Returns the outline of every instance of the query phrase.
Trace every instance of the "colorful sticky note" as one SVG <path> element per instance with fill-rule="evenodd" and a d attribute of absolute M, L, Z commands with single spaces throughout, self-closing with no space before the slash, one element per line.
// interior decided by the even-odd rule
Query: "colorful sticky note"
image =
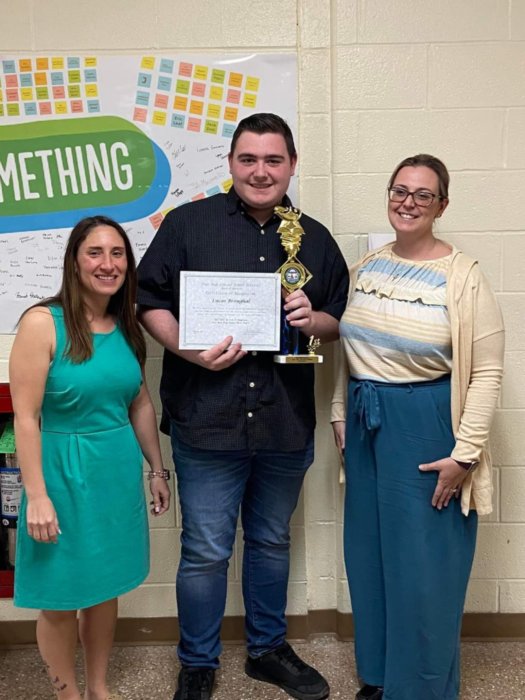
<path fill-rule="evenodd" d="M 252 92 L 257 92 L 259 88 L 259 84 L 260 82 L 259 78 L 258 78 L 251 76 L 247 76 L 246 80 L 245 89 Z"/>
<path fill-rule="evenodd" d="M 201 120 L 196 118 L 189 118 L 188 120 L 188 124 L 187 129 L 191 131 L 198 132 L 200 131 L 201 124 Z"/>
<path fill-rule="evenodd" d="M 35 102 L 31 102 L 29 103 L 25 103 L 24 105 L 24 109 L 25 115 L 29 116 L 33 116 L 37 115 L 37 106 Z"/>
<path fill-rule="evenodd" d="M 171 126 L 177 128 L 183 128 L 185 124 L 185 118 L 183 115 L 173 114 L 172 117 L 171 122 Z"/>
<path fill-rule="evenodd" d="M 169 91 L 171 90 L 172 80 L 170 77 L 164 76 L 159 76 L 157 84 L 157 89 L 165 91 Z"/>
<path fill-rule="evenodd" d="M 218 119 L 220 116 L 220 105 L 209 103 L 207 109 L 207 116 L 210 117 Z"/>
<path fill-rule="evenodd" d="M 176 83 L 176 92 L 180 94 L 188 95 L 190 90 L 190 81 L 178 79 Z"/>
<path fill-rule="evenodd" d="M 71 100 L 70 104 L 71 108 L 72 113 L 83 113 L 84 109 L 83 103 L 82 100 Z"/>
<path fill-rule="evenodd" d="M 51 84 L 54 85 L 63 85 L 64 83 L 64 74 L 61 72 L 51 72 Z"/>
<path fill-rule="evenodd" d="M 51 66 L 53 70 L 62 70 L 64 67 L 64 58 L 62 57 L 53 57 L 51 60 Z"/>
<path fill-rule="evenodd" d="M 134 110 L 133 116 L 133 120 L 141 122 L 146 122 L 147 116 L 147 110 L 145 109 L 136 107 Z"/>
<path fill-rule="evenodd" d="M 176 96 L 174 100 L 174 109 L 178 110 L 179 111 L 186 111 L 188 102 L 188 98 Z"/>
<path fill-rule="evenodd" d="M 224 83 L 226 71 L 221 69 L 218 69 L 214 68 L 213 70 L 212 68 L 211 81 L 213 83 L 217 83 L 222 84 Z"/>
<path fill-rule="evenodd" d="M 246 107 L 250 108 L 254 108 L 256 107 L 257 95 L 256 95 L 252 93 L 245 93 L 243 100 L 243 106 Z"/>
<path fill-rule="evenodd" d="M 14 88 L 18 87 L 18 75 L 14 74 L 10 74 L 5 76 L 5 81 L 6 87 L 14 87 Z"/>
<path fill-rule="evenodd" d="M 235 130 L 235 125 L 233 124 L 223 124 L 222 132 L 222 136 L 227 138 L 231 138 L 232 137 Z"/>
<path fill-rule="evenodd" d="M 100 112 L 100 105 L 99 100 L 88 100 L 87 103 L 87 109 L 88 113 L 96 113 Z"/>
<path fill-rule="evenodd" d="M 13 104 L 8 104 L 7 107 L 7 115 L 10 116 L 19 116 L 20 114 L 20 106 L 17 102 Z"/>
<path fill-rule="evenodd" d="M 166 124 L 166 116 L 167 118 L 166 112 L 163 112 L 157 110 L 153 112 L 152 123 L 158 125 L 165 126 Z"/>
<path fill-rule="evenodd" d="M 4 106 L 1 102 L 0 104 L 0 117 L 3 117 L 4 115 Z M 27 108 L 27 105 L 23 105 L 26 107 Z M 27 113 L 27 109 L 26 110 L 26 115 Z"/>
<path fill-rule="evenodd" d="M 43 72 L 36 72 L 34 78 L 35 76 L 35 84 L 38 86 L 47 85 L 47 74 Z"/>
<path fill-rule="evenodd" d="M 154 106 L 163 109 L 167 109 L 168 105 L 168 95 L 162 94 L 156 94 L 155 99 Z"/>
<path fill-rule="evenodd" d="M 158 212 L 157 213 L 149 217 L 149 219 L 155 230 L 157 230 L 160 226 L 162 222 L 164 217 L 163 217 L 162 213 Z"/>
<path fill-rule="evenodd" d="M 191 197 L 191 201 L 197 201 L 205 198 L 205 194 L 203 193 L 198 193 L 198 194 Z"/>
<path fill-rule="evenodd" d="M 33 100 L 33 89 L 31 88 L 21 88 L 20 92 L 22 101 L 28 101 Z"/>
<path fill-rule="evenodd" d="M 181 75 L 185 77 L 191 77 L 192 73 L 193 64 L 185 62 L 180 62 L 179 65 L 179 72 L 178 70 L 179 75 Z"/>
<path fill-rule="evenodd" d="M 218 122 L 213 120 L 206 119 L 205 121 L 204 130 L 205 133 L 212 134 L 216 135 L 218 131 Z"/>
<path fill-rule="evenodd" d="M 79 69 L 80 67 L 80 58 L 78 57 L 68 57 L 67 60 L 67 65 L 68 69 Z"/>
<path fill-rule="evenodd" d="M 89 68 L 84 70 L 84 81 L 87 82 L 96 82 L 97 80 L 97 73 L 96 69 L 92 68 Z"/>
<path fill-rule="evenodd" d="M 212 196 L 216 194 L 219 194 L 221 191 L 219 186 L 215 186 L 207 190 L 206 191 L 206 195 L 208 196 Z"/>
<path fill-rule="evenodd" d="M 4 74 L 15 73 L 16 73 L 16 65 L 14 60 L 3 60 L 2 63 L 3 70 Z"/>
<path fill-rule="evenodd" d="M 49 99 L 49 91 L 47 87 L 37 87 L 36 90 L 36 96 L 37 100 L 45 100 Z"/>
<path fill-rule="evenodd" d="M 148 92 L 138 91 L 137 94 L 135 102 L 137 105 L 148 106 L 149 104 L 150 93 Z"/>
<path fill-rule="evenodd" d="M 36 66 L 37 70 L 41 71 L 45 71 L 49 70 L 49 58 L 45 57 L 38 57 L 36 60 Z"/>
<path fill-rule="evenodd" d="M 93 68 L 97 66 L 97 58 L 92 56 L 90 57 L 85 57 L 84 62 L 84 66 L 87 68 Z"/>
<path fill-rule="evenodd" d="M 91 98 L 98 97 L 98 86 L 95 84 L 86 84 L 85 87 L 85 92 L 86 96 Z M 78 87 L 80 92 L 80 86 L 76 86 L 74 87 Z M 77 96 L 76 94 L 75 97 Z"/>
<path fill-rule="evenodd" d="M 43 102 L 39 103 L 39 113 L 42 115 L 51 115 L 52 111 L 51 104 L 50 102 Z"/>
<path fill-rule="evenodd" d="M 234 72 L 230 72 L 228 84 L 233 87 L 239 87 L 239 89 L 242 85 L 242 81 L 243 75 L 239 73 Z"/>
<path fill-rule="evenodd" d="M 190 106 L 189 110 L 191 114 L 202 115 L 203 111 L 204 103 L 200 101 L 196 100 L 191 100 L 190 102 Z"/>
<path fill-rule="evenodd" d="M 66 114 L 68 110 L 67 106 L 67 102 L 63 101 L 57 101 L 54 103 L 55 113 L 58 114 Z"/>
<path fill-rule="evenodd" d="M 80 98 L 81 94 L 80 85 L 68 85 L 67 91 L 68 93 L 68 97 L 71 98 Z M 96 86 L 86 86 L 86 88 L 89 87 L 95 87 L 96 89 Z"/>
<path fill-rule="evenodd" d="M 176 207 L 169 207 L 163 210 L 162 209 L 162 214 L 165 218 L 166 215 Z"/>
<path fill-rule="evenodd" d="M 32 72 L 32 61 L 29 57 L 25 59 L 19 59 L 19 68 L 20 72 Z M 48 69 L 44 67 L 40 67 L 39 62 L 42 59 L 37 59 L 37 70 L 45 70 Z"/>
<path fill-rule="evenodd" d="M 20 85 L 23 87 L 32 87 L 33 85 L 33 76 L 34 75 L 25 73 L 20 75 Z"/>
<path fill-rule="evenodd" d="M 142 59 L 140 66 L 142 69 L 153 70 L 155 66 L 155 57 L 151 56 L 144 56 Z"/>
<path fill-rule="evenodd" d="M 223 88 L 215 86 L 211 86 L 210 89 L 209 94 L 209 98 L 213 100 L 221 101 L 223 98 Z"/>
<path fill-rule="evenodd" d="M 227 121 L 231 121 L 235 122 L 237 121 L 238 113 L 238 109 L 236 108 L 230 107 L 226 107 L 224 111 L 224 119 Z"/>
<path fill-rule="evenodd" d="M 201 80 L 206 80 L 208 75 L 208 68 L 207 66 L 199 65 L 195 65 L 193 72 L 193 75 L 194 79 Z"/>
<path fill-rule="evenodd" d="M 159 72 L 172 74 L 174 66 L 174 61 L 170 59 L 167 59 L 163 58 L 160 63 Z"/>
<path fill-rule="evenodd" d="M 52 89 L 53 98 L 56 99 L 64 99 L 65 97 L 65 87 L 63 86 L 53 86 Z"/>
<path fill-rule="evenodd" d="M 194 82 L 192 85 L 192 93 L 190 93 L 194 96 L 200 97 L 204 97 L 205 96 L 205 92 L 206 84 L 204 83 Z"/>
<path fill-rule="evenodd" d="M 227 93 L 227 102 L 235 104 L 239 104 L 241 95 L 241 93 L 239 90 L 229 89 Z"/>
<path fill-rule="evenodd" d="M 80 70 L 68 70 L 68 79 L 69 83 L 80 83 L 81 81 L 81 74 Z"/>
<path fill-rule="evenodd" d="M 151 74 L 141 73 L 139 73 L 138 80 L 138 86 L 144 88 L 149 88 L 151 85 L 151 81 L 152 77 Z"/>
<path fill-rule="evenodd" d="M 17 102 L 19 99 L 19 92 L 17 88 L 8 88 L 10 89 L 6 89 L 6 98 L 8 102 Z"/>

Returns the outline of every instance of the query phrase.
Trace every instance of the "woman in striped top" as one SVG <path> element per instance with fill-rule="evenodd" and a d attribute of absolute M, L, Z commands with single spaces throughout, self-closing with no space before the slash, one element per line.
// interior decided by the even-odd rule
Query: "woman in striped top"
<path fill-rule="evenodd" d="M 492 489 L 488 434 L 501 382 L 503 358 L 503 325 L 497 302 L 476 262 L 433 234 L 433 224 L 447 209 L 449 174 L 443 162 L 432 156 L 423 154 L 405 159 L 397 166 L 388 183 L 388 218 L 396 233 L 396 242 L 364 256 L 352 269 L 349 302 L 340 324 L 342 359 L 332 406 L 332 422 L 337 446 L 344 456 L 346 477 L 344 547 L 355 625 L 357 670 L 364 683 L 355 700 L 457 700 L 459 691 L 459 642 L 463 605 L 475 547 L 478 514 L 490 513 Z"/>

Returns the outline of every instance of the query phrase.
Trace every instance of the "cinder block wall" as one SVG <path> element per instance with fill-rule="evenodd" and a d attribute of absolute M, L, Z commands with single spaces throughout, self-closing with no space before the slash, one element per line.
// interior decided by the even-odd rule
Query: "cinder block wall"
<path fill-rule="evenodd" d="M 13 4 L 0 0 L 7 7 L 0 25 L 0 46 L 3 53 L 79 52 L 288 51 L 297 53 L 299 72 L 298 92 L 300 177 L 300 206 L 330 227 L 350 263 L 365 249 L 367 232 L 389 231 L 385 211 L 385 186 L 392 168 L 405 156 L 424 151 L 439 155 L 452 171 L 451 203 L 439 226 L 441 234 L 479 259 L 499 297 L 507 325 L 506 377 L 493 433 L 496 512 L 483 520 L 466 609 L 472 612 L 525 613 L 525 265 L 525 3 L 521 0 L 325 0 L 266 0 L 263 4 L 241 0 L 203 0 L 197 5 L 187 0 L 153 0 L 149 5 L 135 0 L 45 0 L 20 0 Z M 288 613 L 300 615 L 310 610 L 350 610 L 341 552 L 342 526 L 342 493 L 337 481 L 338 464 L 328 423 L 331 371 L 330 362 L 318 371 L 318 423 L 316 462 L 309 475 L 293 525 L 293 551 Z M 152 572 L 146 584 L 121 600 L 121 615 L 131 617 L 163 617 L 177 614 L 173 585 L 179 549 L 180 513 L 173 511 L 166 519 L 152 523 Z M 231 567 L 227 615 L 242 614 L 239 540 Z M 155 396 L 160 372 L 160 348 L 149 343 L 148 381 Z M 34 613 L 12 609 L 10 602 L 0 601 L 0 620 L 31 619 Z M 7 381 L 7 360 L 12 338 L 0 335 L 0 381 Z M 163 440 L 166 462 L 170 463 L 169 444 Z"/>

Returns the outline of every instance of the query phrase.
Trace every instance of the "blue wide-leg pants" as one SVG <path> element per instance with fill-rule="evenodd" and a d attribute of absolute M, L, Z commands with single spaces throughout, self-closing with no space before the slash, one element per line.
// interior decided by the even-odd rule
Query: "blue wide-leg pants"
<path fill-rule="evenodd" d="M 384 687 L 384 700 L 457 700 L 460 680 L 460 632 L 464 601 L 475 549 L 477 514 L 472 510 L 467 518 L 461 512 L 459 499 L 454 499 L 440 511 L 432 507 L 431 500 L 438 476 L 438 472 L 420 472 L 417 466 L 449 456 L 454 446 L 450 414 L 450 382 L 449 377 L 430 382 L 395 384 L 349 380 L 345 459 L 346 477 L 344 552 L 354 618 L 357 673 L 365 683 Z"/>

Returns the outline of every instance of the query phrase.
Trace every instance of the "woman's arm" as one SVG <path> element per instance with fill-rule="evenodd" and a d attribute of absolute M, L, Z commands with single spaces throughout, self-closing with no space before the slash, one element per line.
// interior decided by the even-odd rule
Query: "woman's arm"
<path fill-rule="evenodd" d="M 130 406 L 129 413 L 130 420 L 143 454 L 150 466 L 151 472 L 156 473 L 150 480 L 150 488 L 153 498 L 153 507 L 151 512 L 155 515 L 160 515 L 168 510 L 170 501 L 170 489 L 165 479 L 160 475 L 164 470 L 161 453 L 158 433 L 155 412 L 144 377 L 139 393 Z"/>
<path fill-rule="evenodd" d="M 469 383 L 456 435 L 456 444 L 450 457 L 460 462 L 475 462 L 479 460 L 482 450 L 487 444 L 489 433 L 496 407 L 502 381 L 504 358 L 504 330 L 502 316 L 494 294 L 482 273 L 476 267 L 476 273 L 479 277 L 474 297 L 473 338 L 471 367 Z"/>
<path fill-rule="evenodd" d="M 42 469 L 40 414 L 46 382 L 55 347 L 55 333 L 53 320 L 48 309 L 43 307 L 37 307 L 28 311 L 22 319 L 11 352 L 9 365 L 10 387 L 15 415 L 14 420 L 17 453 L 27 499 L 27 520 L 28 534 L 36 540 L 44 542 L 56 542 L 60 532 L 57 515 L 47 492 Z"/>

